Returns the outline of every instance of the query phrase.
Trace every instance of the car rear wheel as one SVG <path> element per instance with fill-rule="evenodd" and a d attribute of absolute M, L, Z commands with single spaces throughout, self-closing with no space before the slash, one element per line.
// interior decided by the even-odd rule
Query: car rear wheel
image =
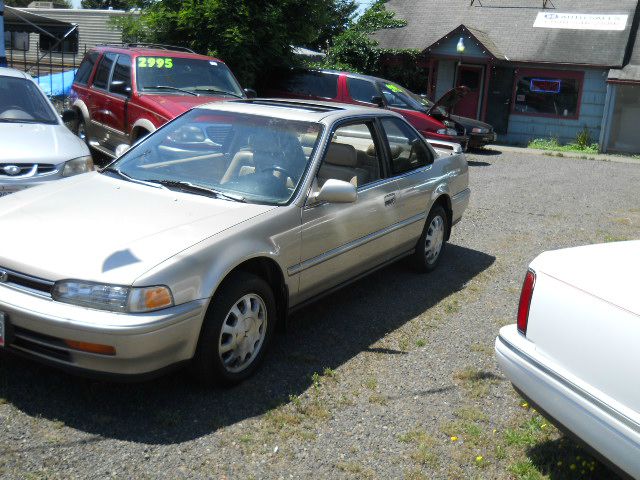
<path fill-rule="evenodd" d="M 444 209 L 441 205 L 435 205 L 431 210 L 428 216 L 421 236 L 418 242 L 413 258 L 413 262 L 418 271 L 425 272 L 429 272 L 435 269 L 438 265 L 446 244 L 446 236 L 448 228 L 448 218 Z"/>
<path fill-rule="evenodd" d="M 226 384 L 238 383 L 249 377 L 259 367 L 273 335 L 276 319 L 276 305 L 274 296 L 268 284 L 261 277 L 238 271 L 225 281 L 213 298 L 203 324 L 195 356 L 192 361 L 191 369 L 196 379 L 205 384 L 221 383 Z"/>

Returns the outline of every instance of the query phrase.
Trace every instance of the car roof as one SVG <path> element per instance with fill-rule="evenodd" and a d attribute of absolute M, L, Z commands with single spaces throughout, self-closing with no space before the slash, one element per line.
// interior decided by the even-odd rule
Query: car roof
<path fill-rule="evenodd" d="M 31 76 L 24 72 L 11 68 L 4 67 L 0 67 L 0 76 L 19 78 L 27 79 L 29 80 L 33 80 Z"/>
<path fill-rule="evenodd" d="M 355 116 L 391 116 L 402 118 L 399 114 L 386 110 L 370 107 L 364 107 L 355 105 L 320 101 L 260 98 L 258 99 L 234 100 L 223 102 L 217 102 L 201 105 L 195 108 L 201 108 L 220 111 L 243 113 L 282 118 L 292 120 L 325 123 Z"/>
<path fill-rule="evenodd" d="M 92 50 L 102 53 L 109 52 L 127 54 L 135 56 L 168 56 L 176 58 L 190 58 L 214 61 L 224 63 L 223 61 L 217 58 L 199 54 L 193 52 L 180 49 L 174 49 L 170 47 L 162 48 L 155 48 L 151 46 L 119 44 L 101 44 L 95 46 Z"/>

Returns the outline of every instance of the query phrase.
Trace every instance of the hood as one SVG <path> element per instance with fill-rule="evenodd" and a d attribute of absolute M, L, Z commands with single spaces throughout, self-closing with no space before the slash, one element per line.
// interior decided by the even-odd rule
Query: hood
<path fill-rule="evenodd" d="M 546 252 L 537 257 L 531 264 L 532 269 L 538 273 L 543 273 L 583 291 L 635 314 L 640 316 L 640 296 L 638 292 L 637 272 L 640 271 L 640 241 L 628 241 L 586 246 Z"/>
<path fill-rule="evenodd" d="M 450 118 L 464 127 L 467 131 L 467 133 L 471 133 L 472 128 L 481 128 L 486 129 L 489 131 L 493 131 L 493 127 L 489 124 L 478 120 L 467 117 L 463 117 L 455 115 L 450 115 Z"/>
<path fill-rule="evenodd" d="M 60 124 L 51 125 L 45 124 L 15 123 L 0 123 L 0 163 L 43 163 L 58 164 L 77 157 L 86 156 L 90 154 L 86 145 L 65 126 Z"/>
<path fill-rule="evenodd" d="M 0 266 L 27 274 L 54 281 L 66 278 L 127 285 L 131 285 L 135 279 L 167 259 L 203 240 L 258 215 L 278 207 L 241 203 L 173 191 L 134 183 L 93 172 L 54 182 L 0 198 L 0 229 L 1 233 Z"/>
<path fill-rule="evenodd" d="M 199 96 L 176 94 L 161 95 L 159 94 L 145 94 L 140 96 L 139 101 L 142 105 L 164 116 L 168 119 L 172 119 L 178 116 L 194 107 L 208 103 L 225 101 L 232 99 L 232 97 L 212 96 L 199 95 Z"/>
<path fill-rule="evenodd" d="M 454 88 L 450 90 L 437 100 L 431 108 L 426 112 L 431 115 L 439 108 L 448 114 L 449 114 L 455 105 L 457 103 L 469 93 L 470 89 L 465 86 L 460 86 Z"/>

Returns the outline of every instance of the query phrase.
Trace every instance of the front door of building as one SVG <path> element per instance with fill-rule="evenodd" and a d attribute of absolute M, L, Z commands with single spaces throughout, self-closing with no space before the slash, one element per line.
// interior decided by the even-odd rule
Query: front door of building
<path fill-rule="evenodd" d="M 454 111 L 456 115 L 477 119 L 479 115 L 480 105 L 482 92 L 483 76 L 484 67 L 475 65 L 459 65 L 456 80 L 456 87 L 461 86 L 465 86 L 469 88 L 469 93 L 455 105 Z"/>
<path fill-rule="evenodd" d="M 508 129 L 508 124 L 514 85 L 514 70 L 512 67 L 500 66 L 494 66 L 491 70 L 487 100 L 487 109 L 485 121 L 493 126 L 496 133 L 501 134 L 506 134 Z"/>

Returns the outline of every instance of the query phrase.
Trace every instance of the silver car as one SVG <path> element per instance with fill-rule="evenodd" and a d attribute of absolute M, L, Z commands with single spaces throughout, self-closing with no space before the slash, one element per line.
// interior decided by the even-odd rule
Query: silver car
<path fill-rule="evenodd" d="M 30 76 L 17 70 L 0 67 L 0 196 L 53 180 L 93 170 L 93 163 L 88 147 L 67 128 L 53 106 Z M 67 117 L 74 112 L 67 112 Z"/>
<path fill-rule="evenodd" d="M 390 262 L 408 256 L 419 271 L 432 271 L 438 264 L 452 225 L 459 221 L 469 201 L 467 162 L 461 153 L 438 154 L 401 116 L 388 111 L 344 105 L 273 100 L 249 100 L 197 107 L 171 122 L 136 145 L 102 171 L 81 175 L 0 199 L 0 332 L 4 349 L 70 369 L 105 374 L 146 375 L 185 363 L 200 380 L 231 383 L 243 380 L 259 366 L 278 323 L 284 322 L 289 312 Z"/>

